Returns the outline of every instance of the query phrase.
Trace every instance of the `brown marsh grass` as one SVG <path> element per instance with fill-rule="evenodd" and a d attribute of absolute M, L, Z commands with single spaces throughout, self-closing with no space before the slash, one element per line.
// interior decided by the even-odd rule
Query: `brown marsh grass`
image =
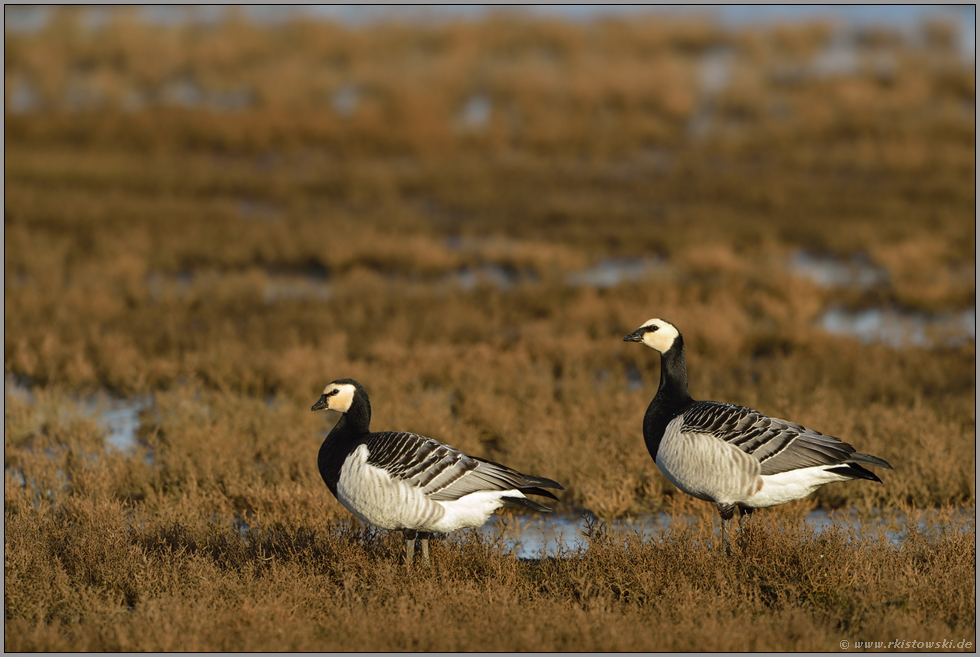
<path fill-rule="evenodd" d="M 913 514 L 900 548 L 880 532 L 838 525 L 817 535 L 792 510 L 760 514 L 729 558 L 717 550 L 712 516 L 674 524 L 662 537 L 646 540 L 631 534 L 608 534 L 594 527 L 584 548 L 539 560 L 520 560 L 501 551 L 498 542 L 471 532 L 433 545 L 433 568 L 408 574 L 398 562 L 400 540 L 392 534 L 336 523 L 302 487 L 279 487 L 274 495 L 290 509 L 279 517 L 256 511 L 251 529 L 242 527 L 217 496 L 187 479 L 175 490 L 137 504 L 119 497 L 118 476 L 130 466 L 112 454 L 89 460 L 69 449 L 39 457 L 64 470 L 63 492 L 33 499 L 7 477 L 5 521 L 5 650 L 390 650 L 639 650 L 837 650 L 842 640 L 975 642 L 975 531 L 952 530 L 940 519 L 919 530 Z"/>
<path fill-rule="evenodd" d="M 349 28 L 317 21 L 262 28 L 236 18 L 213 28 L 149 27 L 123 10 L 95 37 L 66 9 L 35 35 L 5 35 L 4 373 L 30 391 L 4 395 L 6 650 L 833 650 L 841 640 L 975 640 L 975 533 L 911 524 L 898 548 L 880 533 L 839 527 L 816 536 L 800 519 L 810 509 L 853 508 L 861 516 L 915 509 L 976 507 L 975 341 L 897 348 L 825 333 L 818 320 L 828 308 L 896 308 L 927 314 L 975 306 L 975 82 L 937 25 L 920 45 L 881 31 L 862 36 L 855 72 L 816 76 L 809 65 L 834 34 L 824 23 L 729 32 L 702 21 L 638 20 L 577 24 L 500 15 L 475 23 Z M 345 375 L 362 381 L 372 395 L 375 428 L 410 429 L 563 483 L 561 512 L 592 511 L 604 519 L 666 510 L 697 519 L 650 540 L 596 533 L 582 551 L 530 563 L 505 554 L 493 540 L 467 534 L 436 544 L 433 571 L 405 576 L 397 562 L 398 538 L 355 526 L 321 483 L 313 460 L 329 421 L 308 411 L 324 384 Z M 740 403 L 836 435 L 894 464 L 879 486 L 861 481 L 824 487 L 805 503 L 761 514 L 732 560 L 711 549 L 714 510 L 677 494 L 648 457 L 639 427 L 660 375 L 657 355 L 620 339 L 653 315 L 669 318 L 685 332 L 693 396 Z M 797 249 L 841 258 L 864 253 L 887 279 L 867 289 L 824 288 L 786 269 Z M 149 396 L 133 451 L 111 449 L 83 399 L 104 393 Z M 661 265 L 611 287 L 572 284 L 573 277 L 609 258 L 655 258 Z M 697 82 L 706 53 L 719 47 L 732 53 L 731 84 L 710 98 Z M 482 93 L 493 108 L 483 126 L 460 122 L 460 108 Z M 8 99 L 22 81 L 38 96 L 31 111 L 13 113 Z M 335 111 L 334 95 L 349 86 L 359 91 L 351 113 Z M 204 100 L 180 107 L 174 91 L 191 82 Z M 706 112 L 710 129 L 696 136 L 689 126 Z M 249 99 L 230 110 L 221 93 Z"/>

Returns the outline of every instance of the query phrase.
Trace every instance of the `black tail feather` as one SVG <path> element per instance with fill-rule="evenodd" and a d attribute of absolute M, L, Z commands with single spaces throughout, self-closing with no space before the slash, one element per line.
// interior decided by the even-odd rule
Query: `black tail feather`
<path fill-rule="evenodd" d="M 536 495 L 546 497 L 558 501 L 558 498 L 552 493 L 542 488 L 536 487 L 523 487 L 517 490 L 526 495 Z"/>
<path fill-rule="evenodd" d="M 882 483 L 879 477 L 870 471 L 858 464 L 849 462 L 832 468 L 828 468 L 827 472 L 833 472 L 833 473 L 851 477 L 855 479 L 864 479 Z"/>

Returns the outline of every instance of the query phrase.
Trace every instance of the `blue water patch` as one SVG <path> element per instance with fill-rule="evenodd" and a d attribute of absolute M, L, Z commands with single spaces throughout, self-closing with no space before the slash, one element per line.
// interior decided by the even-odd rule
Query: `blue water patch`
<path fill-rule="evenodd" d="M 97 412 L 99 425 L 106 433 L 106 443 L 121 451 L 133 450 L 137 445 L 137 436 L 141 425 L 139 416 L 142 410 L 152 404 L 152 400 L 148 395 L 129 399 L 110 399 L 100 403 L 96 402 L 93 410 Z"/>
<path fill-rule="evenodd" d="M 667 261 L 658 257 L 647 257 L 645 258 L 602 258 L 593 267 L 583 270 L 569 272 L 566 277 L 566 283 L 571 286 L 580 287 L 611 288 L 627 282 L 633 282 L 641 280 L 650 274 L 664 269 Z"/>
<path fill-rule="evenodd" d="M 837 287 L 864 290 L 888 284 L 890 278 L 887 270 L 875 265 L 865 253 L 853 253 L 847 261 L 828 254 L 817 254 L 797 249 L 789 260 L 789 268 L 795 273 L 809 279 L 822 287 L 831 288 Z"/>
<path fill-rule="evenodd" d="M 460 128 L 465 129 L 477 130 L 486 127 L 491 117 L 493 110 L 493 103 L 489 96 L 484 93 L 479 93 L 468 98 L 466 102 L 460 110 L 456 118 L 456 123 Z"/>
<path fill-rule="evenodd" d="M 778 23 L 799 23 L 815 20 L 828 20 L 852 29 L 881 26 L 912 34 L 926 21 L 945 20 L 957 30 L 956 45 L 967 58 L 975 59 L 976 43 L 976 5 L 733 5 L 711 6 L 685 5 L 529 5 L 503 8 L 493 5 L 388 6 L 378 5 L 310 5 L 301 7 L 278 5 L 251 5 L 238 8 L 238 12 L 248 20 L 261 24 L 280 24 L 291 19 L 314 18 L 327 19 L 353 26 L 385 21 L 403 22 L 467 20 L 480 20 L 493 13 L 507 12 L 587 22 L 608 18 L 625 18 L 647 15 L 671 17 L 706 17 L 729 29 Z M 152 5 L 141 8 L 139 15 L 145 23 L 167 26 L 183 23 L 214 26 L 226 21 L 230 12 L 222 6 L 195 6 Z M 7 5 L 5 9 L 4 30 L 9 33 L 34 33 L 44 28 L 50 20 L 54 10 L 44 6 Z M 107 25 L 111 17 L 104 7 L 83 9 L 82 25 L 95 32 Z"/>
<path fill-rule="evenodd" d="M 600 521 L 588 514 L 576 515 L 545 514 L 532 516 L 495 516 L 477 531 L 489 539 L 499 540 L 503 549 L 521 559 L 534 559 L 559 556 L 587 548 L 589 542 L 588 533 L 598 530 L 608 535 L 632 535 L 642 540 L 655 540 L 661 538 L 674 522 L 697 523 L 699 519 L 692 517 L 675 517 L 661 513 L 636 517 Z M 898 548 L 907 540 L 910 525 L 920 532 L 928 532 L 931 526 L 938 525 L 949 531 L 975 532 L 975 507 L 942 512 L 937 510 L 922 511 L 911 516 L 900 513 L 863 517 L 854 510 L 830 511 L 816 510 L 806 515 L 805 522 L 819 535 L 839 526 L 853 529 L 859 533 L 883 529 L 890 543 Z M 714 535 L 720 540 L 720 519 L 714 519 Z M 761 509 L 754 517 L 767 512 Z"/>
<path fill-rule="evenodd" d="M 143 410 L 152 406 L 153 400 L 151 395 L 142 395 L 126 398 L 119 397 L 104 393 L 73 400 L 69 411 L 61 410 L 65 412 L 90 417 L 95 417 L 100 429 L 104 434 L 107 445 L 122 451 L 132 451 L 138 446 L 137 437 L 141 425 L 140 414 Z M 12 398 L 34 405 L 37 401 L 29 386 L 15 377 L 7 375 L 4 380 L 4 398 Z M 152 456 L 148 454 L 147 459 L 151 460 Z"/>
<path fill-rule="evenodd" d="M 976 339 L 976 308 L 969 308 L 954 312 L 929 313 L 921 311 L 890 308 L 868 308 L 853 310 L 832 307 L 818 319 L 818 325 L 828 333 L 858 338 L 864 344 L 880 342 L 895 348 L 911 346 L 928 348 L 940 345 L 954 347 Z"/>

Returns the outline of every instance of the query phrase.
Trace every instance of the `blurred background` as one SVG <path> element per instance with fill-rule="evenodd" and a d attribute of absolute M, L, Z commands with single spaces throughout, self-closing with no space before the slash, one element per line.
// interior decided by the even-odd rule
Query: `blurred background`
<path fill-rule="evenodd" d="M 56 7 L 4 6 L 4 425 L 5 649 L 12 650 L 461 650 L 838 649 L 841 638 L 938 637 L 975 641 L 976 358 L 976 133 L 975 10 L 972 6 L 605 7 Z M 827 485 L 806 499 L 758 513 L 745 559 L 727 560 L 710 548 L 719 524 L 714 506 L 682 494 L 662 476 L 642 441 L 642 418 L 661 377 L 657 353 L 621 339 L 653 316 L 673 321 L 684 334 L 692 396 L 741 404 L 832 434 L 894 465 L 880 479 Z M 338 414 L 309 412 L 326 383 L 356 377 L 371 394 L 374 430 L 410 430 L 565 485 L 553 515 L 524 518 L 502 511 L 484 530 L 435 541 L 432 576 L 401 578 L 399 536 L 359 529 L 322 483 L 314 458 Z M 519 561 L 512 554 L 544 556 L 541 526 L 566 537 L 559 560 Z M 617 526 L 644 534 L 622 543 L 601 538 Z"/>
<path fill-rule="evenodd" d="M 848 437 L 864 450 L 900 464 L 904 448 L 930 454 L 883 489 L 837 487 L 817 496 L 821 504 L 972 501 L 975 454 L 975 9 L 971 6 L 641 8 L 614 6 L 278 7 L 5 7 L 5 388 L 25 409 L 6 440 L 45 441 L 36 404 L 47 394 L 53 407 L 93 395 L 117 405 L 93 434 L 151 454 L 174 476 L 207 478 L 206 468 L 232 468 L 244 483 L 298 481 L 320 493 L 312 460 L 323 426 L 307 410 L 327 381 L 350 375 L 363 381 L 375 402 L 375 426 L 413 429 L 564 482 L 569 502 L 612 515 L 659 507 L 671 493 L 642 446 L 639 420 L 659 381 L 659 359 L 620 339 L 652 316 L 668 318 L 685 332 L 694 396 L 746 404 Z M 256 425 L 223 424 L 226 440 L 180 442 L 187 429 L 163 428 L 176 417 L 199 417 L 173 399 L 201 399 L 211 415 L 220 404 L 257 415 Z M 238 488 L 222 493 L 236 509 L 259 505 Z M 159 485 L 150 467 L 143 489 Z"/>

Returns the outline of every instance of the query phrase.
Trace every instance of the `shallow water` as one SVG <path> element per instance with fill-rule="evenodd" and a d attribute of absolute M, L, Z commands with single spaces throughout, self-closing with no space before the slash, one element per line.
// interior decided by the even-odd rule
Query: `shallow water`
<path fill-rule="evenodd" d="M 474 291 L 482 284 L 486 284 L 499 290 L 506 291 L 523 282 L 535 282 L 537 278 L 533 271 L 528 269 L 520 270 L 510 266 L 493 263 L 488 263 L 473 267 L 465 266 L 458 270 L 444 276 L 441 282 L 467 291 Z"/>
<path fill-rule="evenodd" d="M 512 516 L 505 518 L 495 515 L 477 531 L 488 538 L 501 538 L 501 546 L 505 552 L 513 552 L 518 558 L 527 559 L 559 556 L 560 552 L 568 550 L 574 551 L 589 545 L 585 536 L 589 522 L 594 522 L 597 528 L 600 522 L 586 515 L 541 514 L 533 516 Z M 660 536 L 671 525 L 668 514 L 653 514 L 636 518 L 609 520 L 601 522 L 606 532 L 634 532 L 643 537 Z"/>
<path fill-rule="evenodd" d="M 581 287 L 610 288 L 626 282 L 633 282 L 641 280 L 650 274 L 661 270 L 666 266 L 666 262 L 663 258 L 655 257 L 643 258 L 602 258 L 593 267 L 583 270 L 569 272 L 564 280 L 570 286 Z"/>
<path fill-rule="evenodd" d="M 556 16 L 573 21 L 588 21 L 611 16 L 626 17 L 647 14 L 678 16 L 696 14 L 709 16 L 729 28 L 780 22 L 793 23 L 817 19 L 832 20 L 845 29 L 864 28 L 871 25 L 886 26 L 898 30 L 913 38 L 924 20 L 940 17 L 952 21 L 957 31 L 956 43 L 965 56 L 975 56 L 975 7 L 970 5 L 734 5 L 713 7 L 672 5 L 658 7 L 647 5 L 533 5 L 520 11 L 535 16 Z M 349 25 L 362 25 L 374 22 L 423 20 L 430 23 L 438 20 L 481 19 L 494 10 L 492 5 L 443 5 L 438 7 L 361 5 L 321 5 L 302 6 L 249 5 L 238 8 L 239 14 L 256 23 L 273 24 L 307 16 L 331 19 Z M 228 19 L 228 11 L 225 7 L 210 5 L 185 6 L 167 5 L 148 5 L 139 10 L 140 19 L 149 24 L 174 25 L 183 22 L 196 25 L 216 26 Z M 14 5 L 5 7 L 5 31 L 17 33 L 34 33 L 49 23 L 53 10 L 45 6 Z M 90 7 L 82 11 L 83 25 L 97 32 L 109 23 L 113 12 L 103 7 Z"/>
<path fill-rule="evenodd" d="M 828 333 L 858 338 L 864 344 L 880 342 L 896 348 L 911 347 L 957 346 L 975 338 L 975 308 L 933 313 L 910 309 L 872 307 L 855 310 L 831 308 L 824 312 L 817 321 L 817 325 Z M 876 266 L 864 253 L 856 253 L 846 260 L 829 255 L 811 253 L 797 249 L 787 261 L 787 266 L 792 273 L 807 278 L 822 287 L 865 291 L 889 285 L 890 279 L 887 269 Z"/>
<path fill-rule="evenodd" d="M 967 308 L 958 312 L 928 313 L 922 311 L 872 308 L 853 310 L 834 308 L 824 313 L 818 320 L 818 325 L 824 330 L 832 334 L 856 337 L 863 343 L 881 342 L 896 348 L 909 346 L 930 347 L 939 345 L 956 346 L 976 338 L 976 308 Z"/>
<path fill-rule="evenodd" d="M 325 276 L 312 274 L 306 275 L 271 274 L 267 277 L 263 294 L 264 303 L 271 304 L 279 301 L 296 300 L 329 301 L 333 296 L 333 291 Z"/>
<path fill-rule="evenodd" d="M 106 432 L 105 440 L 110 445 L 122 451 L 133 450 L 137 445 L 137 436 L 141 425 L 139 417 L 142 410 L 152 405 L 152 399 L 149 395 L 130 399 L 113 398 L 89 400 L 83 404 L 83 408 L 97 414 L 99 426 Z"/>
<path fill-rule="evenodd" d="M 361 93 L 358 87 L 354 85 L 349 84 L 343 86 L 336 90 L 331 99 L 331 103 L 334 110 L 337 115 L 343 118 L 348 118 L 354 115 L 360 102 Z"/>
<path fill-rule="evenodd" d="M 629 17 L 650 14 L 687 16 L 692 11 L 712 18 L 726 28 L 738 30 L 749 24 L 770 24 L 775 20 L 801 21 L 833 17 L 837 23 L 832 40 L 810 60 L 788 61 L 771 74 L 786 83 L 828 76 L 855 76 L 867 68 L 882 81 L 891 81 L 902 61 L 889 53 L 868 55 L 870 49 L 862 43 L 866 26 L 881 25 L 897 30 L 906 44 L 922 43 L 926 20 L 942 17 L 955 29 L 955 43 L 965 63 L 975 62 L 975 8 L 971 5 L 941 8 L 925 6 L 732 6 L 713 9 L 619 5 L 542 5 L 517 11 L 528 15 L 555 16 L 574 21 L 591 21 L 607 16 Z M 250 88 L 208 89 L 190 75 L 161 80 L 153 87 L 131 87 L 119 93 L 108 93 L 89 77 L 70 72 L 63 93 L 65 106 L 74 111 L 95 110 L 116 104 L 126 111 L 137 111 L 149 105 L 206 109 L 219 112 L 235 112 L 256 107 L 259 99 Z M 237 13 L 259 25 L 272 26 L 294 19 L 330 19 L 348 25 L 362 25 L 384 21 L 431 24 L 455 19 L 482 20 L 493 10 L 489 5 L 452 5 L 436 7 L 402 6 L 359 6 L 323 5 L 304 7 L 258 5 L 241 7 Z M 693 138 L 705 137 L 715 121 L 713 100 L 726 89 L 732 78 L 735 51 L 725 46 L 713 46 L 704 51 L 697 84 L 702 98 L 687 127 Z M 143 23 L 170 27 L 185 25 L 218 26 L 230 18 L 224 7 L 157 5 L 142 8 L 137 15 Z M 501 99 L 476 91 L 459 106 L 450 120 L 459 131 L 479 131 L 486 128 Z M 56 13 L 48 6 L 6 6 L 4 28 L 7 33 L 34 34 L 46 26 Z M 31 114 L 45 109 L 45 103 L 35 81 L 22 72 L 13 80 L 7 94 L 7 111 L 14 114 Z M 343 119 L 356 115 L 365 91 L 351 82 L 323 95 L 321 102 Z M 114 9 L 95 7 L 80 11 L 80 26 L 96 36 L 113 21 Z"/>
<path fill-rule="evenodd" d="M 4 377 L 4 393 L 5 397 L 12 397 L 27 403 L 34 403 L 34 398 L 28 386 L 13 376 L 8 375 Z"/>
<path fill-rule="evenodd" d="M 458 127 L 464 129 L 481 129 L 487 126 L 493 111 L 493 105 L 492 101 L 488 95 L 483 93 L 479 93 L 470 97 L 456 115 L 455 122 Z"/>
<path fill-rule="evenodd" d="M 660 538 L 671 525 L 672 519 L 668 514 L 661 513 L 631 518 L 598 521 L 585 515 L 542 514 L 531 516 L 511 516 L 506 519 L 496 516 L 476 531 L 489 538 L 500 538 L 502 548 L 522 559 L 533 559 L 558 556 L 564 551 L 573 551 L 588 546 L 586 535 L 590 521 L 597 527 L 601 525 L 606 534 L 621 533 L 635 534 L 645 540 Z M 832 528 L 837 523 L 859 530 L 884 528 L 891 544 L 900 547 L 907 537 L 906 518 L 903 513 L 863 519 L 854 511 L 829 511 L 817 510 L 807 515 L 805 521 L 819 534 Z M 949 528 L 957 531 L 975 531 L 975 508 L 965 508 L 953 512 Z M 938 511 L 923 511 L 916 524 L 921 532 L 938 518 Z M 720 520 L 715 519 L 715 535 L 720 541 Z M 680 517 L 680 522 L 697 523 L 695 517 Z M 767 511 L 759 510 L 757 516 Z"/>
<path fill-rule="evenodd" d="M 699 139 L 706 137 L 711 129 L 716 102 L 716 98 L 727 88 L 731 80 L 735 53 L 730 47 L 720 46 L 715 46 L 708 49 L 702 56 L 698 85 L 701 96 L 699 106 L 688 121 L 687 129 L 690 136 Z"/>
<path fill-rule="evenodd" d="M 815 254 L 801 250 L 796 250 L 788 261 L 788 267 L 794 273 L 809 279 L 822 287 L 831 288 L 848 288 L 864 290 L 887 284 L 889 280 L 888 271 L 873 264 L 866 254 L 859 253 L 853 254 L 850 259 L 845 261 L 830 255 Z"/>
<path fill-rule="evenodd" d="M 141 411 L 152 406 L 153 402 L 152 396 L 145 395 L 128 398 L 121 398 L 103 393 L 78 399 L 75 406 L 76 412 L 85 417 L 95 416 L 100 429 L 105 433 L 106 444 L 122 451 L 132 450 L 138 445 L 137 436 L 141 424 L 139 418 Z M 4 397 L 16 398 L 31 405 L 37 401 L 27 385 L 13 377 L 7 375 L 4 379 Z"/>
<path fill-rule="evenodd" d="M 878 342 L 897 348 L 912 346 L 918 347 L 957 346 L 976 338 L 975 307 L 935 313 L 909 309 L 875 307 L 852 310 L 835 307 L 827 310 L 817 320 L 817 327 L 831 334 L 854 337 L 866 344 Z M 888 271 L 873 264 L 865 254 L 855 253 L 847 260 L 797 249 L 786 260 L 786 268 L 794 274 L 811 280 L 823 287 L 865 291 L 887 286 L 890 281 Z M 468 265 L 446 272 L 437 279 L 426 282 L 401 273 L 391 273 L 386 277 L 391 283 L 423 286 L 434 284 L 439 287 L 475 292 L 485 285 L 507 293 L 522 285 L 542 283 L 535 269 L 494 262 L 484 262 L 477 265 Z M 664 257 L 654 255 L 634 258 L 601 258 L 590 267 L 565 273 L 564 283 L 571 287 L 606 289 L 671 273 L 670 263 Z M 264 303 L 299 300 L 327 302 L 335 296 L 326 271 L 306 271 L 286 272 L 266 270 L 263 292 Z M 161 298 L 170 293 L 182 298 L 190 293 L 195 282 L 205 285 L 220 280 L 222 272 L 167 274 L 155 272 L 148 275 L 147 282 L 152 298 Z M 503 239 L 456 238 L 447 239 L 446 247 L 451 251 L 509 253 L 517 248 L 517 244 Z M 277 212 L 274 207 L 249 204 L 243 201 L 242 216 L 271 217 Z"/>
<path fill-rule="evenodd" d="M 671 516 L 665 513 L 600 521 L 588 512 L 579 515 L 561 514 L 542 514 L 522 516 L 493 517 L 477 531 L 487 538 L 498 541 L 503 550 L 523 559 L 562 556 L 588 546 L 588 528 L 599 529 L 608 534 L 634 534 L 642 540 L 658 539 L 676 522 L 697 524 L 698 518 L 686 516 Z M 77 411 L 84 415 L 95 416 L 104 433 L 107 445 L 122 451 L 132 451 L 137 447 L 141 412 L 154 404 L 150 395 L 124 399 L 102 393 L 84 398 L 77 402 Z M 908 535 L 907 518 L 902 512 L 863 518 L 854 510 L 823 511 L 818 509 L 807 515 L 805 520 L 818 535 L 839 524 L 860 531 L 883 529 L 891 543 L 898 548 L 903 544 Z M 976 517 L 975 507 L 957 509 L 944 517 L 948 527 L 952 531 L 975 531 Z M 4 381 L 5 396 L 22 400 L 32 404 L 36 401 L 29 388 L 9 375 Z M 939 510 L 926 510 L 916 515 L 916 524 L 921 532 L 944 518 Z M 15 468 L 4 470 L 21 485 L 28 485 L 22 474 Z M 244 539 L 250 528 L 243 519 L 238 528 Z M 713 529 L 716 539 L 720 538 L 720 521 L 713 519 Z M 628 372 L 627 377 L 633 384 L 640 374 Z M 146 454 L 147 461 L 152 463 L 152 454 Z M 459 534 L 449 534 L 449 541 Z M 761 509 L 760 515 L 768 512 Z"/>

